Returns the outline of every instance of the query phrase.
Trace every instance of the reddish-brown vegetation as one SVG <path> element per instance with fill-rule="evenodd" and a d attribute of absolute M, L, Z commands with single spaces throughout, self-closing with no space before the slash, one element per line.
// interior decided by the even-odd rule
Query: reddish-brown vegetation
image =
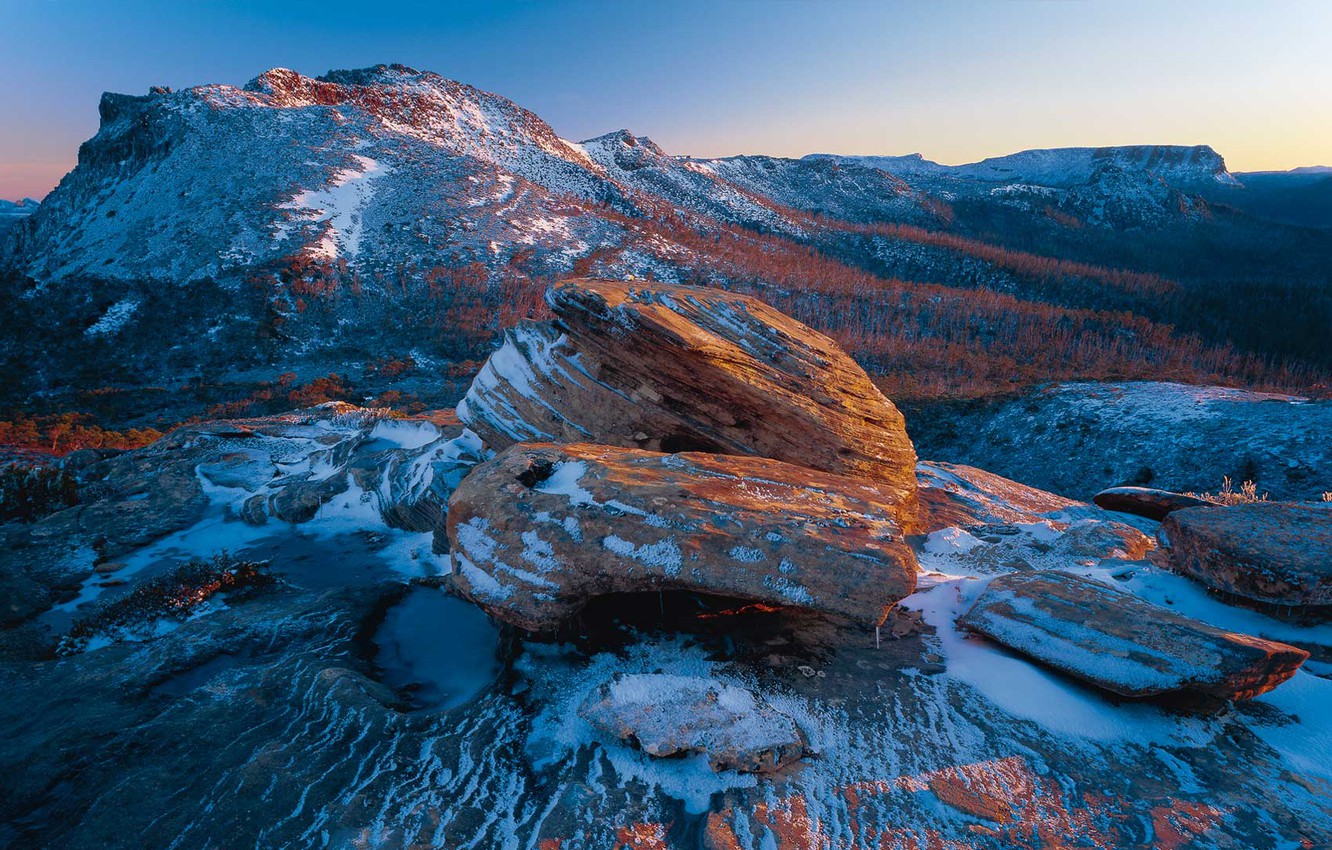
<path fill-rule="evenodd" d="M 832 336 L 858 359 L 892 397 L 927 397 L 986 394 L 1041 382 L 1078 379 L 1115 380 L 1149 379 L 1238 385 L 1300 391 L 1316 390 L 1328 377 L 1311 368 L 1240 352 L 1227 345 L 1211 344 L 1130 312 L 1071 308 L 984 289 L 964 289 L 883 278 L 833 259 L 808 246 L 734 226 L 718 224 L 708 233 L 677 225 L 671 218 L 641 219 L 622 217 L 622 225 L 679 247 L 700 260 L 684 270 L 685 282 L 706 285 L 721 279 L 740 290 L 752 292 L 779 309 Z M 959 250 L 986 252 L 988 260 L 1050 279 L 1076 277 L 1139 292 L 1156 292 L 1174 285 L 1160 278 L 1037 257 L 928 231 L 884 225 L 884 233 L 904 234 Z"/>
<path fill-rule="evenodd" d="M 87 413 L 65 412 L 52 415 L 31 417 L 21 413 L 8 420 L 0 421 L 0 446 L 38 451 L 46 454 L 61 455 L 83 448 L 133 449 L 149 444 L 162 436 L 162 432 L 152 428 L 133 428 L 123 431 L 108 430 L 93 423 Z"/>

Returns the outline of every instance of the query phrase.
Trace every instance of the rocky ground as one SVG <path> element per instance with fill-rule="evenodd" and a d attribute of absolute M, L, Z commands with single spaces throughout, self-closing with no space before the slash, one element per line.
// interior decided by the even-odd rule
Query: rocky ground
<path fill-rule="evenodd" d="M 808 470 L 803 483 L 820 509 L 767 542 L 798 570 L 770 572 L 822 591 L 780 606 L 743 588 L 674 581 L 664 565 L 637 573 L 626 554 L 613 587 L 595 587 L 578 612 L 541 608 L 561 623 L 552 635 L 531 635 L 453 594 L 457 525 L 448 522 L 448 499 L 466 476 L 472 489 L 497 479 L 504 461 L 449 415 L 400 420 L 378 411 L 332 406 L 265 419 L 189 426 L 138 452 L 70 458 L 81 479 L 81 504 L 32 524 L 4 526 L 0 769 L 0 847 L 812 847 L 948 848 L 1315 847 L 1332 842 L 1332 627 L 1319 606 L 1280 607 L 1221 595 L 1187 574 L 1157 520 L 1107 510 L 969 466 L 928 460 L 914 465 L 915 500 L 888 499 L 880 508 L 883 532 L 915 562 L 914 585 L 874 590 L 900 599 L 894 607 L 821 604 L 843 590 L 813 583 L 822 549 L 841 532 L 836 473 Z M 586 547 L 640 552 L 639 531 L 689 519 L 670 512 L 721 495 L 697 488 L 682 500 L 631 476 L 592 479 L 576 468 L 561 480 L 562 517 L 542 505 L 488 518 L 516 541 L 488 568 L 511 588 L 548 580 L 581 551 L 566 519 L 575 517 Z M 78 645 L 60 641 L 91 612 L 189 560 L 220 553 L 267 562 L 278 583 L 243 594 L 200 587 L 187 614 L 117 627 Z M 1234 698 L 1194 703 L 1172 684 L 1153 700 L 1126 697 L 1094 679 L 1139 680 L 1129 661 L 1212 690 L 1225 679 Z M 1189 652 L 1137 636 L 1152 617 L 1197 638 Z M 1061 608 L 1097 598 L 1106 616 L 1081 631 Z M 965 627 L 982 613 L 1010 619 L 988 639 Z M 762 509 L 770 482 L 750 469 L 751 515 Z M 1197 506 L 1166 517 L 1169 524 L 1211 528 L 1188 513 L 1232 510 Z M 628 447 L 614 450 L 657 464 L 684 457 Z M 670 467 L 677 487 L 705 482 L 686 465 Z M 762 546 L 734 544 L 740 565 L 758 564 Z M 637 403 L 669 405 L 670 387 L 658 386 Z M 760 464 L 762 459 L 714 457 L 713 465 Z M 768 522 L 790 517 L 794 505 L 779 502 Z M 547 525 L 568 536 L 547 552 Z M 1312 528 L 1332 513 L 1310 506 Z M 808 404 L 843 404 L 811 392 Z M 1194 419 L 1179 417 L 1181 440 Z"/>
<path fill-rule="evenodd" d="M 1228 476 L 1236 490 L 1247 480 L 1274 499 L 1319 500 L 1332 486 L 1332 401 L 1215 387 L 1201 387 L 1162 382 L 1056 384 L 1000 403 L 934 405 L 916 412 L 909 427 L 922 455 L 976 466 L 1075 498 L 1088 499 L 1099 490 L 1118 485 L 1149 485 L 1175 491 L 1216 492 Z"/>

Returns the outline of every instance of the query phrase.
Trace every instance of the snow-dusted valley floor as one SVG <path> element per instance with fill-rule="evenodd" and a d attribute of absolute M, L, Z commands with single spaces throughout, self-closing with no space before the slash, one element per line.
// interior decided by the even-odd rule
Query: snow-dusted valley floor
<path fill-rule="evenodd" d="M 446 497 L 481 449 L 457 424 L 382 420 L 358 410 L 332 409 L 278 419 L 183 429 L 156 446 L 101 462 L 102 500 L 79 507 L 85 527 L 95 514 L 125 516 L 147 502 L 162 524 L 116 558 L 118 586 L 70 558 L 84 544 L 77 519 L 54 517 L 7 537 L 31 577 L 63 564 L 68 599 L 25 627 L 4 634 L 6 698 L 0 705 L 1 846 L 302 847 L 1161 847 L 1296 848 L 1332 843 L 1332 624 L 1300 624 L 1229 604 L 1163 568 L 1153 554 L 1156 525 L 1028 488 L 967 467 L 923 463 L 918 471 L 932 528 L 912 538 L 923 570 L 920 585 L 880 631 L 809 612 L 757 609 L 680 593 L 620 598 L 589 607 L 578 628 L 543 642 L 500 627 L 437 585 L 450 563 L 421 519 L 426 503 Z M 1210 714 L 1113 699 L 955 627 L 955 620 L 995 575 L 1032 567 L 1077 571 L 1220 627 L 1298 644 L 1314 654 L 1303 670 L 1273 692 Z M 577 709 L 604 681 L 629 672 L 704 675 L 748 689 L 800 724 L 813 755 L 771 777 L 712 770 L 702 756 L 657 760 L 594 731 Z M 220 551 L 269 561 L 284 584 L 238 603 L 215 597 L 181 624 L 97 636 L 79 651 L 42 661 L 40 647 L 100 594 L 115 594 L 189 556 Z"/>

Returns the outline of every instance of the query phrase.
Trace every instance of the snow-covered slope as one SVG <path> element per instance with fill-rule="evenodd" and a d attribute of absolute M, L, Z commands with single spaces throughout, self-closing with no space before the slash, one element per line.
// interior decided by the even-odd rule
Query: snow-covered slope
<path fill-rule="evenodd" d="M 600 168 L 533 114 L 496 95 L 400 66 L 382 66 L 312 79 L 280 68 L 267 72 L 242 88 L 212 84 L 177 92 L 158 88 L 144 97 L 108 94 L 102 98 L 100 132 L 80 149 L 79 165 L 51 194 L 41 213 L 14 235 L 9 262 L 39 280 L 87 276 L 181 281 L 242 275 L 259 266 L 294 257 L 355 264 L 363 271 L 412 264 L 430 268 L 437 253 L 488 254 L 493 242 L 510 253 L 526 243 L 573 245 L 598 238 L 600 222 L 570 216 L 567 199 L 619 201 Z"/>
<path fill-rule="evenodd" d="M 868 155 L 845 155 L 820 153 L 806 155 L 803 159 L 807 161 L 814 160 L 829 160 L 883 170 L 902 177 L 938 176 L 947 173 L 951 167 L 926 159 L 919 153 L 896 156 Z"/>

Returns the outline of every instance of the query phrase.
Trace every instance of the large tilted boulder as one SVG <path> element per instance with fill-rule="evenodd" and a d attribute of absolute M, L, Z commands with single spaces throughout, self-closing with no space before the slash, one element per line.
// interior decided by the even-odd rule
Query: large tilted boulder
<path fill-rule="evenodd" d="M 557 321 L 522 325 L 508 332 L 503 347 L 489 358 L 458 408 L 459 417 L 491 447 L 499 450 L 519 441 L 590 442 L 662 452 L 695 451 L 768 457 L 816 469 L 914 488 L 915 453 L 899 411 L 835 342 L 756 299 L 715 289 L 640 282 L 574 280 L 560 284 L 546 296 Z"/>
<path fill-rule="evenodd" d="M 1093 501 L 1097 506 L 1107 510 L 1137 515 L 1156 520 L 1161 520 L 1174 511 L 1195 507 L 1216 506 L 1213 502 L 1184 494 L 1153 488 L 1130 486 L 1107 488 L 1099 492 L 1093 497 Z"/>
<path fill-rule="evenodd" d="M 1260 602 L 1281 606 L 1332 606 L 1332 504 L 1257 503 L 1248 505 L 1186 509 L 1169 514 L 1161 528 L 1169 543 L 1171 567 L 1215 589 Z"/>
<path fill-rule="evenodd" d="M 914 590 L 917 564 L 896 517 L 911 494 L 892 485 L 837 476 L 766 459 L 693 453 L 671 455 L 590 444 L 518 444 L 472 470 L 450 499 L 447 527 L 455 567 L 453 587 L 500 619 L 533 631 L 552 631 L 578 612 L 591 596 L 621 592 L 687 590 L 844 615 L 872 626 L 880 624 L 894 604 Z"/>
<path fill-rule="evenodd" d="M 1216 700 L 1242 700 L 1269 691 L 1292 676 L 1310 653 L 1278 642 L 1222 630 L 1149 603 L 1126 592 L 1089 579 L 1055 570 L 1004 575 L 993 580 L 958 624 L 1065 673 L 1124 697 L 1139 698 L 1178 694 Z"/>
<path fill-rule="evenodd" d="M 747 689 L 709 678 L 662 674 L 621 674 L 592 692 L 577 713 L 602 733 L 636 747 L 652 757 L 667 758 L 704 753 L 713 769 L 752 773 L 771 773 L 803 757 L 808 741 L 795 720 L 773 708 Z"/>

